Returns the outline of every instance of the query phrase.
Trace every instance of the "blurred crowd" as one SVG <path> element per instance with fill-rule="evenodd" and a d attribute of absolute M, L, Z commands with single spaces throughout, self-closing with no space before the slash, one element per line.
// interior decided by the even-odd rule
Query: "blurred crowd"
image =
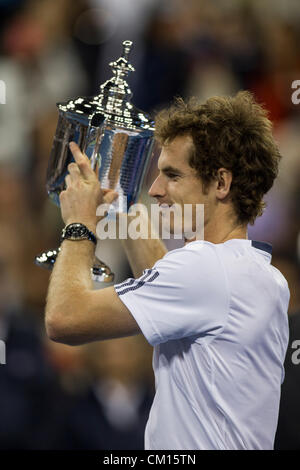
<path fill-rule="evenodd" d="M 75 347 L 59 345 L 48 340 L 45 334 L 43 319 L 49 272 L 34 265 L 34 256 L 47 249 L 57 247 L 62 225 L 59 209 L 49 201 L 45 187 L 47 166 L 58 116 L 56 103 L 77 96 L 97 95 L 100 84 L 112 75 L 107 63 L 121 56 L 121 42 L 127 38 L 135 42 L 131 60 L 137 70 L 129 79 L 135 105 L 152 114 L 171 102 L 174 96 L 197 96 L 201 101 L 213 95 L 233 94 L 242 88 L 252 91 L 259 102 L 264 103 L 274 124 L 274 134 L 283 156 L 278 179 L 266 198 L 267 210 L 249 230 L 249 237 L 273 243 L 273 262 L 287 278 L 291 293 L 289 313 L 291 320 L 291 338 L 300 339 L 299 257 L 300 253 L 300 106 L 292 102 L 292 82 L 300 79 L 300 3 L 296 0 L 141 0 L 1 0 L 0 5 L 0 78 L 6 85 L 5 105 L 0 98 L 0 339 L 6 342 L 6 365 L 0 365 L 0 449 L 142 449 L 144 428 L 153 396 L 151 361 L 152 349 L 141 336 Z M 300 449 L 300 425 L 293 427 L 292 420 L 300 414 L 296 391 L 300 389 L 300 370 L 291 362 L 290 347 L 287 354 L 286 373 L 276 447 Z M 117 272 L 116 283 L 129 276 L 130 270 L 118 240 L 103 242 L 101 257 Z M 145 195 L 155 171 L 155 158 L 144 186 Z"/>

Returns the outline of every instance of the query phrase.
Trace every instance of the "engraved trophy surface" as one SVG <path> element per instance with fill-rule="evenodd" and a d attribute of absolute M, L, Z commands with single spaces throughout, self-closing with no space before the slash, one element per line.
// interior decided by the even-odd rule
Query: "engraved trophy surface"
<path fill-rule="evenodd" d="M 81 97 L 62 103 L 58 103 L 59 117 L 48 166 L 46 187 L 51 200 L 59 206 L 59 193 L 65 189 L 65 178 L 68 173 L 68 164 L 74 161 L 72 154 L 69 149 L 69 142 L 75 141 L 91 161 L 91 165 L 104 189 L 113 189 L 118 192 L 118 198 L 112 203 L 109 213 L 118 212 L 127 213 L 131 205 L 137 202 L 150 158 L 153 144 L 154 122 L 149 116 L 138 109 L 130 102 L 132 94 L 125 79 L 128 73 L 134 70 L 128 59 L 129 53 L 132 46 L 132 41 L 123 41 L 123 54 L 119 59 L 109 64 L 113 72 L 113 77 L 100 86 L 100 94 L 94 97 Z M 92 276 L 95 281 L 104 282 L 113 282 L 113 274 L 108 267 L 102 262 L 96 261 L 92 269 Z M 59 249 L 46 252 L 36 257 L 35 264 L 52 269 Z"/>

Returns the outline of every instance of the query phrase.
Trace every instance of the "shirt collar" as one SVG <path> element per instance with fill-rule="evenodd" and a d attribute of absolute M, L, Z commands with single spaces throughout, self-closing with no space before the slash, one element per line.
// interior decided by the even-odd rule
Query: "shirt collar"
<path fill-rule="evenodd" d="M 266 252 L 271 255 L 272 255 L 272 245 L 266 242 L 252 240 L 251 243 L 251 244 L 253 247 Z"/>

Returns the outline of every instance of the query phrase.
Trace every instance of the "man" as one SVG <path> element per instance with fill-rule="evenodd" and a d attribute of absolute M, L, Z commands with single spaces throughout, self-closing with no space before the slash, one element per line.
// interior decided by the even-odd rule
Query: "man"
<path fill-rule="evenodd" d="M 204 240 L 187 240 L 184 247 L 167 253 L 161 240 L 125 240 L 125 249 L 135 275 L 144 274 L 138 279 L 130 279 L 118 285 L 93 292 L 90 271 L 94 255 L 94 244 L 89 240 L 64 240 L 51 277 L 46 308 L 46 325 L 48 334 L 53 340 L 69 344 L 76 344 L 142 333 L 154 348 L 153 364 L 156 382 L 156 393 L 145 432 L 145 449 L 272 449 L 277 423 L 281 383 L 284 375 L 283 365 L 288 339 L 287 313 L 289 292 L 286 280 L 271 264 L 271 250 L 269 244 L 247 240 L 247 224 L 253 222 L 263 209 L 263 195 L 270 189 L 277 174 L 280 155 L 271 133 L 271 124 L 264 111 L 247 92 L 241 92 L 232 98 L 213 97 L 201 105 L 194 102 L 186 104 L 180 99 L 171 109 L 159 113 L 156 120 L 156 137 L 163 146 L 158 162 L 159 173 L 148 193 L 162 205 L 204 204 Z M 67 224 L 82 223 L 93 233 L 97 227 L 96 208 L 102 202 L 111 202 L 115 197 L 114 191 L 103 191 L 85 156 L 73 143 L 71 147 L 76 163 L 70 164 L 66 190 L 60 196 L 63 221 Z"/>

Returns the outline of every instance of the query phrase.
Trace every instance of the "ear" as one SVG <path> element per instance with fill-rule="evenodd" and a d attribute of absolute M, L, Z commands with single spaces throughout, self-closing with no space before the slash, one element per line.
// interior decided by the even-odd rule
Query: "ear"
<path fill-rule="evenodd" d="M 216 195 L 219 200 L 224 200 L 228 195 L 230 191 L 232 180 L 232 172 L 224 168 L 220 168 L 217 172 L 217 180 Z"/>

